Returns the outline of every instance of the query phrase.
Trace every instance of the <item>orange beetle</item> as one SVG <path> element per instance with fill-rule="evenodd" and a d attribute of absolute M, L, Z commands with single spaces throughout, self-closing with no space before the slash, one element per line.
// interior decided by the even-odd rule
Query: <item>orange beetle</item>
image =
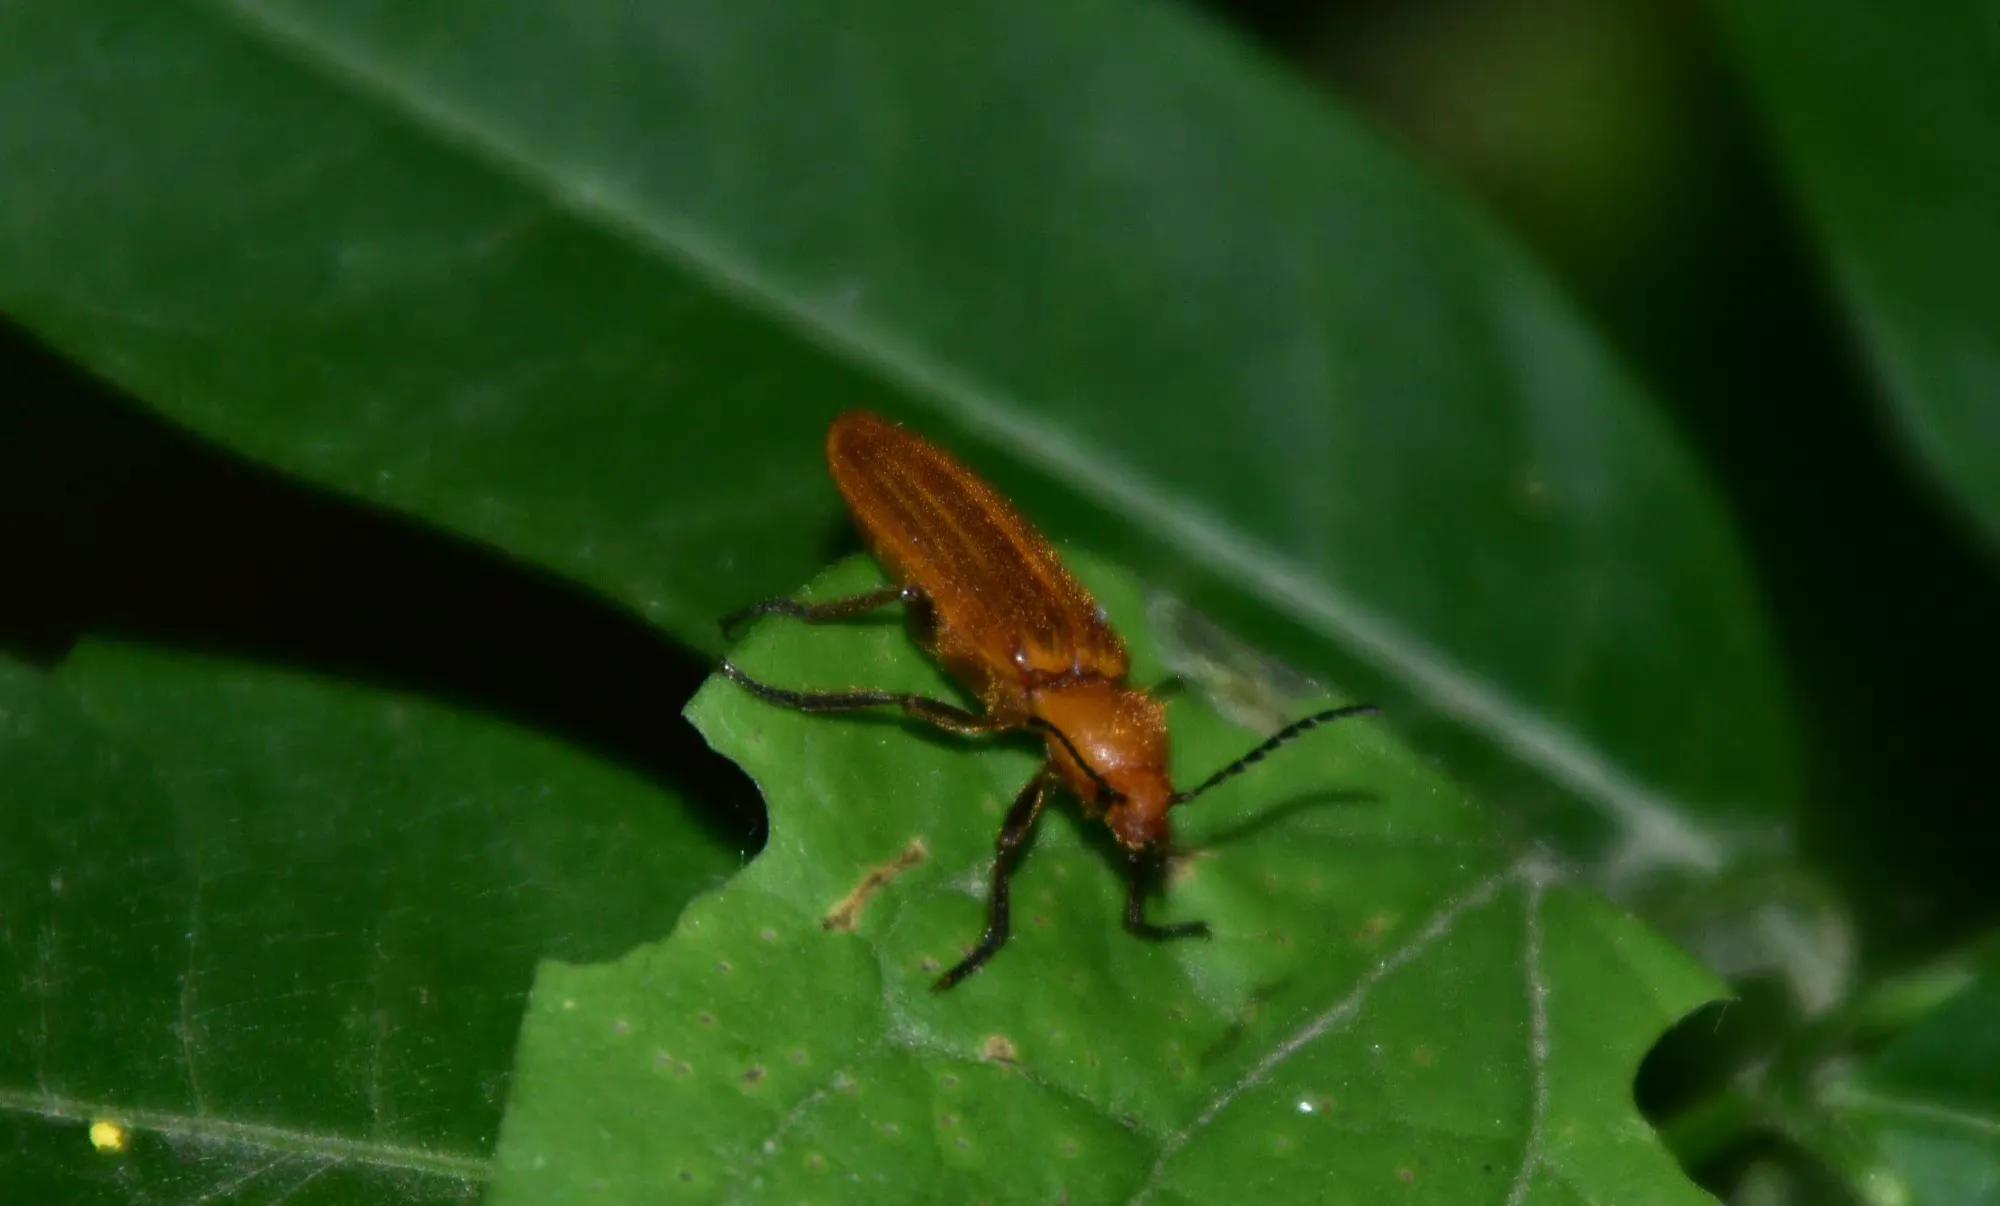
<path fill-rule="evenodd" d="M 724 620 L 726 631 L 756 616 L 776 614 L 812 622 L 840 619 L 901 602 L 917 642 L 982 702 L 978 713 L 926 697 L 878 691 L 796 692 L 756 681 L 725 660 L 720 671 L 764 701 L 806 712 L 840 712 L 888 706 L 957 734 L 982 735 L 1032 728 L 1044 735 L 1048 760 L 1010 808 L 998 837 L 986 928 L 977 946 L 934 984 L 945 990 L 974 972 L 1006 942 L 1009 932 L 1009 883 L 1023 845 L 1053 786 L 1068 787 L 1091 817 L 1102 818 L 1130 859 L 1125 928 L 1148 939 L 1208 935 L 1205 923 L 1154 926 L 1143 916 L 1147 887 L 1171 844 L 1170 810 L 1240 772 L 1289 739 L 1327 721 L 1374 711 L 1366 704 L 1333 709 L 1300 719 L 1187 793 L 1174 790 L 1167 769 L 1169 739 L 1163 707 L 1143 691 L 1127 686 L 1128 652 L 1093 599 L 1062 563 L 1052 546 L 992 487 L 935 445 L 868 412 L 849 412 L 834 422 L 827 437 L 828 464 L 865 541 L 895 586 L 850 598 L 815 604 L 780 598 L 749 606 Z"/>

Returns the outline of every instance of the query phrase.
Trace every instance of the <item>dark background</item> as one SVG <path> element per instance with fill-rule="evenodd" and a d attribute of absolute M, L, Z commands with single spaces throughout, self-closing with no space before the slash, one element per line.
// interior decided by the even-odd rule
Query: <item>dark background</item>
<path fill-rule="evenodd" d="M 1996 819 L 1987 757 L 1996 710 L 1987 685 L 2000 670 L 2000 599 L 1993 555 L 1933 491 L 1890 428 L 1859 348 L 1747 97 L 1703 8 L 1674 0 L 1422 0 L 1352 3 L 1254 0 L 1208 5 L 1313 82 L 1367 113 L 1441 173 L 1474 193 L 1549 266 L 1668 408 L 1730 500 L 1770 605 L 1808 747 L 1801 835 L 1857 904 L 1870 961 L 1905 963 L 1991 922 L 2000 888 L 1991 871 Z"/>

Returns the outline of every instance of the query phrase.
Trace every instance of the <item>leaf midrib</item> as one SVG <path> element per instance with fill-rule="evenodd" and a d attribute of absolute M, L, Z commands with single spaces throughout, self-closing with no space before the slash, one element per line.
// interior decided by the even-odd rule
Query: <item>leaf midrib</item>
<path fill-rule="evenodd" d="M 495 130 L 405 77 L 365 46 L 344 45 L 315 26 L 236 0 L 187 0 L 303 66 L 337 82 L 361 99 L 398 116 L 434 140 L 466 152 L 545 199 L 553 207 L 673 264 L 859 370 L 900 385 L 1055 479 L 1067 482 L 1110 512 L 1147 525 L 1188 550 L 1190 557 L 1243 584 L 1268 606 L 1377 668 L 1437 710 L 1476 731 L 1616 820 L 1666 862 L 1711 871 L 1724 862 L 1723 838 L 1673 807 L 1670 794 L 1655 788 L 1578 735 L 1329 582 L 1302 571 L 1291 559 L 1074 433 L 1043 427 L 1007 399 L 882 330 L 793 295 L 690 226 L 653 211 L 615 187 L 577 188 Z"/>

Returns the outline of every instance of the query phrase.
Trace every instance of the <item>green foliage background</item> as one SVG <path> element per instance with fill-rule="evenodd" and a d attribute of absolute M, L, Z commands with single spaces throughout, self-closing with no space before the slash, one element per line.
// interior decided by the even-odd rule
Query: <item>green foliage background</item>
<path fill-rule="evenodd" d="M 0 793 L 0 1190 L 23 1199 L 457 1201 L 533 1169 L 495 1157 L 522 1053 L 522 1112 L 629 1101 L 534 1062 L 565 976 L 686 960 L 681 906 L 735 874 L 766 839 L 759 792 L 678 717 L 719 650 L 714 615 L 795 588 L 853 545 L 816 459 L 825 420 L 849 404 L 880 408 L 962 451 L 1066 545 L 1088 547 L 1179 603 L 1123 606 L 1194 687 L 1176 720 L 1200 734 L 1210 698 L 1266 729 L 1324 688 L 1386 705 L 1399 776 L 1443 773 L 1474 797 L 1482 833 L 1637 950 L 1666 949 L 1592 894 L 1609 894 L 1731 978 L 1733 1003 L 1674 1032 L 1638 1078 L 1640 1098 L 1701 1184 L 1740 1201 L 1989 1202 L 2000 1191 L 2000 1106 L 1990 1069 L 1991 790 L 1982 769 L 1993 676 L 2000 282 L 1999 46 L 1971 0 L 1887 27 L 1867 6 L 1489 5 L 1218 5 L 1233 22 L 1140 4 L 852 6 L 810 18 L 783 4 L 333 4 L 310 0 L 91 1 L 0 8 Z M 773 855 L 816 829 L 786 830 L 786 792 L 842 770 L 895 727 L 844 727 L 764 767 L 711 698 L 703 721 L 771 794 Z M 1618 1098 L 1634 1052 L 1703 994 L 1691 975 L 1649 1007 L 1562 1016 L 1605 1029 L 1592 1083 Z M 1020 752 L 941 751 L 909 736 L 871 776 L 1015 774 Z M 1443 991 L 1484 1001 L 1503 943 L 1428 967 Z M 1686 1187 L 1635 1156 L 1620 1201 Z M 1043 842 L 1051 867 L 1090 862 L 1065 821 Z M 127 1122 L 130 1151 L 93 1153 L 88 1121 Z M 1470 1063 L 1416 1100 L 1465 1106 Z M 1570 1139 L 1587 1147 L 1624 1107 L 1609 1097 Z M 1068 927 L 1090 926 L 1096 887 L 1060 909 Z M 953 837 L 973 869 L 988 817 Z"/>

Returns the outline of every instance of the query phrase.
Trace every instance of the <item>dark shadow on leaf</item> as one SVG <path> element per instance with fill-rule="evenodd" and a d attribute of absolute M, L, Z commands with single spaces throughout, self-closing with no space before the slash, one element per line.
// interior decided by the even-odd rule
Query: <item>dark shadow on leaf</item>
<path fill-rule="evenodd" d="M 1214 834 L 1194 848 L 1205 849 L 1219 848 L 1254 837 L 1285 822 L 1296 815 L 1334 806 L 1379 802 L 1380 798 L 1376 793 L 1358 790 L 1326 789 L 1305 794 L 1260 810 L 1226 829 Z"/>
<path fill-rule="evenodd" d="M 551 734 L 665 785 L 700 810 L 705 825 L 748 855 L 763 844 L 766 817 L 754 787 L 734 765 L 712 752 L 679 712 L 712 666 L 637 617 L 604 599 L 481 545 L 287 479 L 178 430 L 44 349 L 18 330 L 0 323 L 0 361 L 9 375 L 0 433 L 0 648 L 43 667 L 58 664 L 81 637 L 97 634 L 305 668 L 463 704 Z"/>
<path fill-rule="evenodd" d="M 1230 1021 L 1227 1028 L 1197 1054 L 1195 1063 L 1198 1068 L 1210 1068 L 1233 1053 L 1248 1036 L 1251 1025 L 1292 982 L 1291 976 L 1277 980 L 1264 982 L 1253 987 L 1243 1007 Z"/>

